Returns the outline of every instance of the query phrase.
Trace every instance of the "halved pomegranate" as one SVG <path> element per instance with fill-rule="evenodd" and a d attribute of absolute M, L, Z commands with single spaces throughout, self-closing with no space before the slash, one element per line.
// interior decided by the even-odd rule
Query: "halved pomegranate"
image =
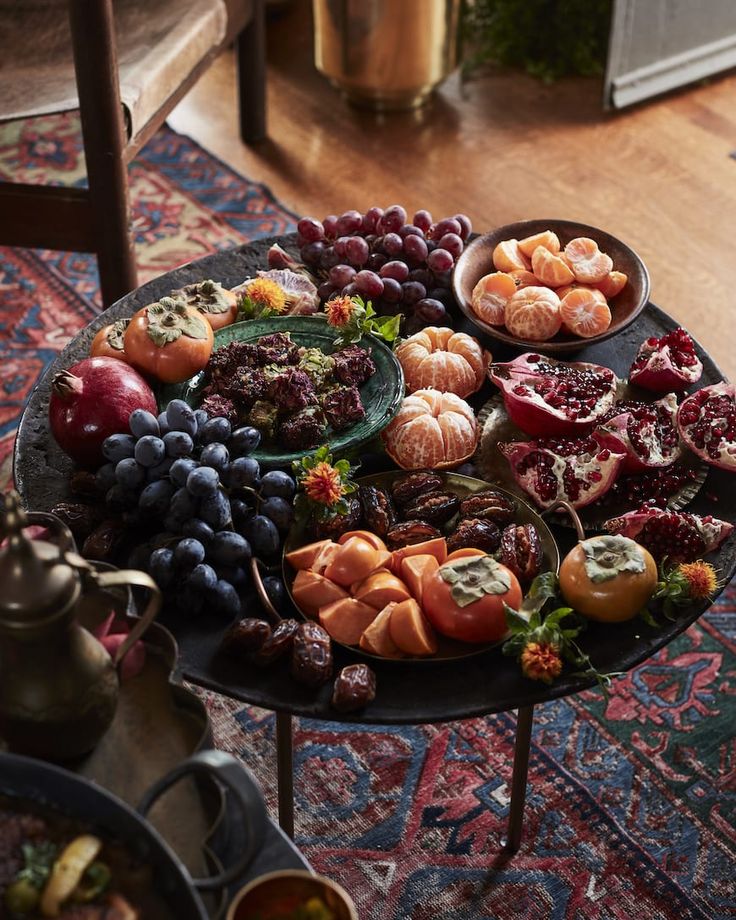
<path fill-rule="evenodd" d="M 646 469 L 668 467 L 681 455 L 680 439 L 675 422 L 677 410 L 677 397 L 672 393 L 663 398 L 650 404 L 634 401 L 624 401 L 613 407 L 595 431 L 597 440 L 614 452 L 620 452 L 626 455 L 622 465 L 622 473 L 640 472 Z"/>
<path fill-rule="evenodd" d="M 694 561 L 703 555 L 716 549 L 733 532 L 733 525 L 709 515 L 702 516 L 687 512 L 665 510 L 645 506 L 636 511 L 632 511 L 606 522 L 603 527 L 610 533 L 619 534 L 634 539 L 650 551 L 654 558 L 660 561 L 666 558 L 675 562 Z"/>
<path fill-rule="evenodd" d="M 684 390 L 700 378 L 703 368 L 702 364 L 696 353 L 693 340 L 683 328 L 679 327 L 659 338 L 650 337 L 641 344 L 630 369 L 629 380 L 640 387 L 659 393 L 678 392 Z"/>
<path fill-rule="evenodd" d="M 617 382 L 616 374 L 608 368 L 588 363 L 565 363 L 534 353 L 526 353 L 507 363 L 495 363 L 489 366 L 489 377 L 501 390 L 507 412 L 512 421 L 527 434 L 539 437 L 562 436 L 580 436 L 588 433 L 592 427 L 614 405 Z"/>
<path fill-rule="evenodd" d="M 515 480 L 541 509 L 549 507 L 558 500 L 566 500 L 578 509 L 597 500 L 611 488 L 619 472 L 625 455 L 601 447 L 595 437 L 574 439 L 556 439 L 522 442 L 499 443 L 498 447 L 509 463 Z"/>
<path fill-rule="evenodd" d="M 710 465 L 736 473 L 736 388 L 733 384 L 722 382 L 701 389 L 684 400 L 678 411 L 676 421 L 681 438 L 691 450 Z"/>

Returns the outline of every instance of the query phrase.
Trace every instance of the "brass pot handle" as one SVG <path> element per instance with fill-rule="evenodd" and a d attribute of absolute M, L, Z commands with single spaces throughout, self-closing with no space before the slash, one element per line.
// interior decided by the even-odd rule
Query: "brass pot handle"
<path fill-rule="evenodd" d="M 580 518 L 576 510 L 568 501 L 562 500 L 558 500 L 544 510 L 543 515 L 559 509 L 565 511 L 570 517 L 573 523 L 577 533 L 578 540 L 581 541 L 585 540 L 585 532 Z"/>
<path fill-rule="evenodd" d="M 76 546 L 74 538 L 70 529 L 59 517 L 52 513 L 39 511 L 25 511 L 25 522 L 24 526 L 33 525 L 43 525 L 55 532 L 59 539 L 59 545 L 62 552 L 71 551 L 76 551 Z"/>
<path fill-rule="evenodd" d="M 132 587 L 140 587 L 148 589 L 150 593 L 146 607 L 118 649 L 113 660 L 115 667 L 119 664 L 133 645 L 146 631 L 161 609 L 162 599 L 161 591 L 153 578 L 144 572 L 137 570 L 119 570 L 99 573 L 94 571 L 89 575 L 97 587 L 102 589 L 120 585 Z"/>

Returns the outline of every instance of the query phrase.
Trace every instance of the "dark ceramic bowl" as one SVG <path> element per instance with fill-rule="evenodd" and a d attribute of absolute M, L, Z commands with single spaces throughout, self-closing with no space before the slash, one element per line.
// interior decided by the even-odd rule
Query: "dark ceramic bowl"
<path fill-rule="evenodd" d="M 573 352 L 614 336 L 636 319 L 648 302 L 650 289 L 649 274 L 641 258 L 628 246 L 607 232 L 585 224 L 560 219 L 535 219 L 508 224 L 475 238 L 467 247 L 457 261 L 452 280 L 453 293 L 460 308 L 470 321 L 489 336 L 514 346 L 549 354 Z M 617 296 L 609 301 L 612 317 L 611 325 L 604 333 L 587 339 L 561 332 L 549 341 L 538 342 L 520 339 L 508 333 L 504 327 L 491 326 L 475 315 L 471 305 L 472 291 L 479 280 L 485 275 L 496 271 L 491 257 L 498 242 L 509 239 L 522 239 L 548 229 L 553 230 L 558 236 L 562 246 L 577 237 L 589 237 L 597 242 L 600 249 L 610 255 L 613 261 L 614 270 L 624 272 L 628 277 L 627 284 Z"/>

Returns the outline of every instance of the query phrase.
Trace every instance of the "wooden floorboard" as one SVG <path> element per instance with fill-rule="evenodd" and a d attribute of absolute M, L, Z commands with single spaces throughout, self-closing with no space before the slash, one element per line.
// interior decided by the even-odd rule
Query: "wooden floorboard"
<path fill-rule="evenodd" d="M 463 83 L 456 73 L 445 82 L 429 105 L 416 112 L 379 115 L 349 106 L 314 68 L 310 4 L 297 0 L 268 24 L 268 140 L 247 149 L 238 137 L 234 58 L 226 52 L 177 108 L 170 120 L 174 128 L 190 135 L 236 169 L 268 186 L 291 210 L 320 217 L 353 208 L 402 203 L 409 211 L 425 207 L 437 217 L 464 211 L 480 232 L 521 218 L 556 217 L 579 220 L 615 233 L 641 254 L 652 276 L 652 299 L 691 330 L 730 377 L 736 377 L 736 301 L 734 297 L 736 214 L 736 161 L 728 155 L 736 148 L 736 75 L 727 75 L 619 113 L 602 112 L 600 79 L 568 79 L 548 87 L 523 74 L 490 69 Z"/>

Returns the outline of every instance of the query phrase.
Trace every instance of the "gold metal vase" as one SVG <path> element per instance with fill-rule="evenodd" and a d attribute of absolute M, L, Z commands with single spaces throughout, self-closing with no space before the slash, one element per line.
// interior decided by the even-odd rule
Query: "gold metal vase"
<path fill-rule="evenodd" d="M 424 103 L 433 91 L 458 65 L 459 20 L 461 0 L 313 0 L 315 53 L 315 67 L 353 103 L 378 110 L 398 110 L 414 108 Z"/>

